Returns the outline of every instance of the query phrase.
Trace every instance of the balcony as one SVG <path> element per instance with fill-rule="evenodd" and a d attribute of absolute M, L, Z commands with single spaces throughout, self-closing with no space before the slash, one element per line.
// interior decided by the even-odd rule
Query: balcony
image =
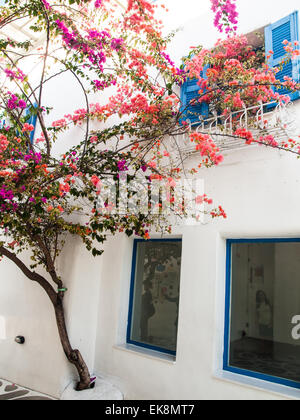
<path fill-rule="evenodd" d="M 293 103 L 285 104 L 279 104 L 271 102 L 269 103 L 263 103 L 236 111 L 225 116 L 219 116 L 215 115 L 207 119 L 199 118 L 201 123 L 195 123 L 190 125 L 192 130 L 198 132 L 211 135 L 212 139 L 219 148 L 221 152 L 224 152 L 241 149 L 250 146 L 245 144 L 245 140 L 231 137 L 238 128 L 243 128 L 252 132 L 255 139 L 259 139 L 262 136 L 272 135 L 276 141 L 281 143 L 293 137 L 300 131 L 297 122 L 296 110 Z M 186 133 L 182 133 L 179 144 L 181 144 L 181 153 L 185 158 L 196 153 L 194 145 L 191 144 L 189 137 Z"/>

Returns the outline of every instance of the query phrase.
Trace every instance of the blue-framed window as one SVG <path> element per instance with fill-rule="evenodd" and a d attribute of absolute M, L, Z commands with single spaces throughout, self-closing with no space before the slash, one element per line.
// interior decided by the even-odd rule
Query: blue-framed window
<path fill-rule="evenodd" d="M 138 346 L 173 355 L 176 355 L 179 303 L 182 243 L 181 239 L 165 239 L 141 240 L 137 239 L 134 242 L 131 283 L 128 321 L 127 342 Z"/>
<path fill-rule="evenodd" d="M 267 61 L 270 67 L 278 67 L 279 71 L 276 76 L 277 80 L 284 82 L 284 77 L 286 76 L 291 77 L 294 81 L 299 82 L 300 80 L 300 64 L 299 60 L 290 61 L 281 66 L 281 64 L 286 58 L 286 53 L 283 42 L 286 40 L 293 43 L 299 40 L 299 26 L 298 11 L 295 12 L 270 25 L 265 28 L 265 44 L 266 56 L 268 56 L 270 51 L 274 52 Z M 296 100 L 300 98 L 300 92 L 291 92 L 290 90 L 282 88 L 276 90 L 280 95 L 289 95 L 292 101 Z"/>
<path fill-rule="evenodd" d="M 300 314 L 300 239 L 242 239 L 242 240 L 227 240 L 226 301 L 224 352 L 223 369 L 230 372 L 300 389 L 300 354 L 299 325 L 295 324 L 295 317 Z"/>

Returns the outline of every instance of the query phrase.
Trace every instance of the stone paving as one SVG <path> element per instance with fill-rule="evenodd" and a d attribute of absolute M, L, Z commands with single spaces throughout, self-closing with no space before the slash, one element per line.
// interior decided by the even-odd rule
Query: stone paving
<path fill-rule="evenodd" d="M 5 380 L 0 379 L 0 401 L 3 400 L 54 400 L 54 398 L 48 396 L 25 388 L 21 386 L 14 384 L 11 383 Z"/>

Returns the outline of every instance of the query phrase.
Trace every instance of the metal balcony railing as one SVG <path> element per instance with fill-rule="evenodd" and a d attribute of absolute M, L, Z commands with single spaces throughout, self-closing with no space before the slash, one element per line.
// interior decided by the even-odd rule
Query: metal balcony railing
<path fill-rule="evenodd" d="M 272 135 L 277 142 L 283 142 L 294 136 L 300 131 L 297 125 L 297 120 L 293 103 L 285 104 L 280 104 L 273 102 L 268 103 L 260 103 L 256 106 L 246 107 L 238 111 L 233 112 L 225 116 L 214 115 L 213 117 L 207 119 L 199 118 L 200 121 L 190 125 L 193 131 L 209 134 L 221 151 L 227 151 L 240 149 L 249 146 L 245 144 L 245 140 L 234 137 L 235 131 L 239 128 L 243 128 L 252 132 L 255 139 L 259 140 L 262 136 Z M 182 138 L 180 139 L 181 153 L 186 156 L 196 153 L 195 146 L 191 143 L 187 134 L 182 134 Z"/>

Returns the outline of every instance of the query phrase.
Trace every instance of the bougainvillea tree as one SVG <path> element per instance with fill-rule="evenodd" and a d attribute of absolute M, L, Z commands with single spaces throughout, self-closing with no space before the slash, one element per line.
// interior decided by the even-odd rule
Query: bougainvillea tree
<path fill-rule="evenodd" d="M 77 369 L 80 379 L 77 390 L 88 389 L 91 383 L 90 373 L 79 351 L 72 348 L 66 328 L 63 301 L 66 291 L 65 284 L 57 270 L 57 261 L 65 243 L 77 236 L 94 256 L 101 255 L 103 243 L 107 235 L 122 232 L 148 239 L 151 228 L 170 233 L 170 218 L 162 210 L 166 201 L 169 210 L 184 217 L 190 203 L 185 200 L 176 200 L 176 190 L 180 180 L 186 173 L 178 139 L 184 134 L 189 138 L 198 158 L 198 167 L 189 169 L 189 175 L 195 175 L 199 169 L 220 164 L 223 159 L 211 133 L 192 129 L 179 95 L 180 86 L 188 79 L 198 78 L 199 92 L 196 103 L 209 103 L 211 108 L 222 115 L 262 101 L 287 101 L 274 86 L 294 90 L 299 87 L 288 77 L 283 83 L 276 82 L 276 72 L 265 64 L 262 52 L 254 52 L 245 38 L 233 35 L 224 41 L 219 41 L 213 49 L 193 48 L 181 69 L 177 68 L 167 53 L 167 47 L 171 37 L 163 37 L 161 23 L 156 17 L 157 6 L 146 0 L 128 0 L 124 8 L 113 0 L 53 0 L 7 0 L 1 9 L 0 66 L 4 82 L 1 86 L 1 119 L 6 122 L 0 126 L 0 224 L 1 230 L 0 255 L 12 261 L 31 280 L 37 283 L 45 290 L 54 307 L 61 342 L 67 358 Z M 74 77 L 85 104 L 79 109 L 67 109 L 59 119 L 52 119 L 53 110 L 47 105 L 47 85 L 65 74 Z M 272 137 L 255 138 L 253 133 L 236 124 L 234 137 L 299 153 L 299 146 L 294 138 L 286 144 L 280 144 Z M 30 21 L 30 30 L 44 41 L 37 48 L 31 41 L 19 42 L 11 38 L 6 31 L 13 23 Z M 222 21 L 227 29 L 236 26 L 236 12 L 233 1 L 213 2 L 217 27 Z M 212 217 L 227 217 L 222 207 L 213 208 L 211 198 L 196 192 L 190 199 Z M 62 139 L 80 125 L 82 136 L 75 137 L 71 148 L 64 148 Z M 38 58 L 39 64 L 34 75 L 27 74 L 24 63 L 31 57 Z M 297 46 L 287 43 L 287 60 L 294 59 L 299 53 Z M 163 182 L 168 187 L 164 195 L 159 188 L 154 198 L 150 188 L 157 182 Z M 27 249 L 31 254 L 31 266 L 23 261 L 22 254 Z M 39 267 L 46 269 L 47 276 L 39 274 Z M 131 187 L 123 188 L 124 177 Z M 36 136 L 32 122 L 37 119 Z M 135 211 L 138 206 L 142 204 L 144 211 Z M 204 79 L 203 69 L 208 68 Z M 63 101 L 63 91 L 59 100 Z"/>

